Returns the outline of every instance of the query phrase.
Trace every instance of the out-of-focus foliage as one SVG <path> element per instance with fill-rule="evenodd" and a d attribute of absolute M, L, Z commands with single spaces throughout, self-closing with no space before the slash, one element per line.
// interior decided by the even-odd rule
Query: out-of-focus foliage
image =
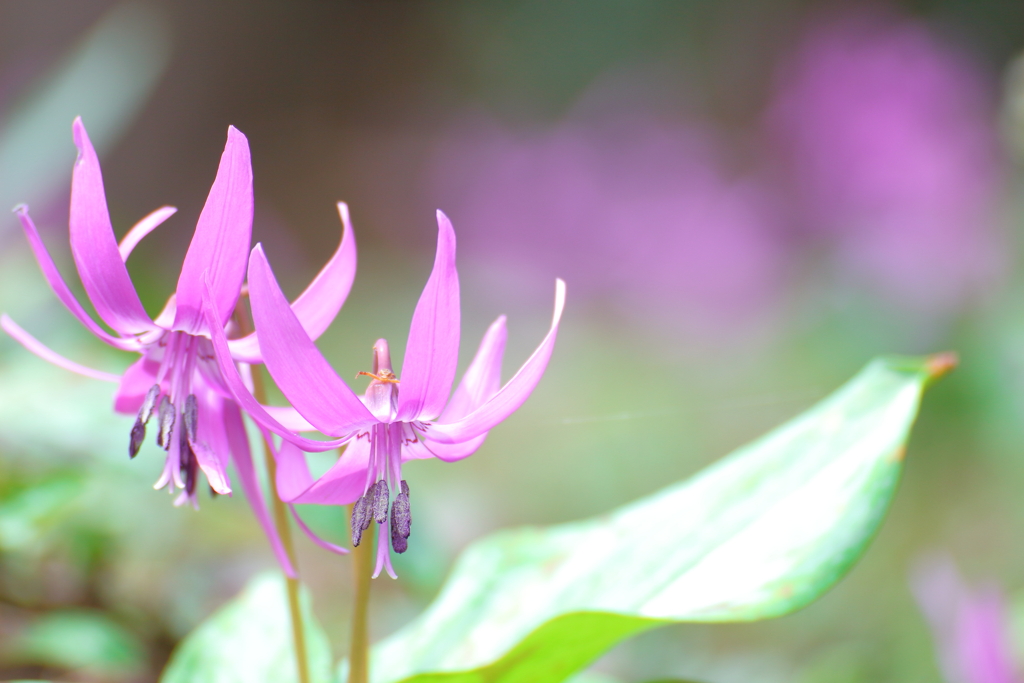
<path fill-rule="evenodd" d="M 160 679 L 161 683 L 286 683 L 297 679 L 285 583 L 280 574 L 263 574 L 253 579 L 241 595 L 223 607 L 179 644 Z M 325 634 L 311 613 L 309 595 L 303 590 L 300 599 L 304 612 L 309 669 L 312 683 L 325 683 L 331 679 L 331 649 Z"/>
<path fill-rule="evenodd" d="M 4 210 L 17 204 L 52 200 L 56 191 L 62 190 L 68 159 L 65 134 L 74 116 L 84 116 L 97 149 L 106 150 L 120 137 L 150 95 L 170 56 L 170 40 L 165 18 L 153 6 L 137 3 L 127 3 L 115 7 L 98 22 L 61 61 L 60 65 L 39 81 L 7 112 L 0 110 L 0 206 Z M 4 221 L 0 233 L 12 229 L 12 221 Z"/>

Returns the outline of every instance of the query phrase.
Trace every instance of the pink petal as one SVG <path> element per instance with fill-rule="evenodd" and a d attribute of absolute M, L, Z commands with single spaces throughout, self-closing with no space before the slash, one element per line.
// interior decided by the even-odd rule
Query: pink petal
<path fill-rule="evenodd" d="M 335 448 L 345 443 L 349 437 L 345 437 L 330 441 L 319 441 L 298 437 L 269 414 L 266 410 L 252 395 L 242 379 L 228 349 L 225 334 L 218 322 L 222 316 L 214 308 L 211 294 L 208 290 L 204 296 L 204 310 L 207 326 L 210 331 L 214 354 L 224 385 L 246 413 L 262 427 L 279 435 L 308 452 L 319 452 Z"/>
<path fill-rule="evenodd" d="M 140 241 L 177 211 L 176 207 L 164 206 L 152 212 L 143 218 L 129 230 L 118 246 L 121 259 L 126 262 L 130 254 Z"/>
<path fill-rule="evenodd" d="M 325 331 L 339 311 L 350 292 L 356 270 L 356 246 L 351 226 L 347 204 L 342 202 L 337 204 L 343 227 L 341 242 L 332 257 L 299 297 L 290 305 L 310 339 L 315 340 Z M 257 333 L 255 332 L 242 338 L 229 341 L 229 346 L 235 359 L 243 362 L 256 363 L 262 362 Z"/>
<path fill-rule="evenodd" d="M 267 413 L 290 431 L 296 432 L 309 431 L 317 431 L 314 427 L 291 406 L 264 406 Z"/>
<path fill-rule="evenodd" d="M 397 420 L 408 421 L 434 418 L 440 414 L 448 400 L 457 365 L 460 329 L 460 300 L 458 276 L 455 265 L 456 240 L 451 223 L 442 212 L 437 211 L 439 230 L 437 249 L 433 270 L 420 298 L 413 316 L 402 369 Z"/>
<path fill-rule="evenodd" d="M 454 462 L 465 458 L 473 454 L 483 445 L 487 437 L 487 431 L 483 434 L 462 442 L 454 444 L 448 444 L 424 438 L 423 445 L 426 450 L 435 457 L 446 462 Z"/>
<path fill-rule="evenodd" d="M 112 328 L 122 334 L 139 334 L 153 329 L 154 325 L 142 306 L 119 252 L 108 213 L 99 162 L 80 118 L 76 118 L 73 125 L 73 137 L 79 153 L 73 172 L 70 214 L 70 235 L 71 249 L 81 281 L 99 316 Z"/>
<path fill-rule="evenodd" d="M 99 380 L 117 383 L 123 381 L 120 376 L 91 368 L 81 365 L 56 353 L 44 345 L 28 333 L 4 313 L 0 317 L 0 327 L 28 350 L 43 359 L 57 366 L 84 376 Z"/>
<path fill-rule="evenodd" d="M 484 434 L 509 416 L 525 402 L 543 375 L 555 344 L 559 322 L 564 308 L 565 284 L 560 278 L 556 283 L 556 295 L 555 308 L 551 328 L 542 342 L 520 369 L 501 390 L 480 407 L 461 419 L 447 424 L 436 423 L 428 426 L 426 436 L 432 447 L 434 442 L 453 444 L 465 442 Z"/>
<path fill-rule="evenodd" d="M 506 319 L 502 314 L 486 331 L 476 355 L 464 375 L 452 398 L 439 418 L 439 422 L 453 422 L 464 417 L 477 408 L 494 395 L 501 388 L 501 366 L 507 338 Z"/>
<path fill-rule="evenodd" d="M 31 248 L 40 266 L 42 272 L 57 297 L 74 316 L 94 335 L 110 345 L 123 350 L 134 351 L 139 350 L 139 344 L 133 339 L 123 339 L 113 336 L 98 325 L 84 309 L 69 289 L 45 247 L 33 222 L 28 213 L 28 206 L 20 205 L 14 210 L 21 223 Z"/>
<path fill-rule="evenodd" d="M 209 483 L 213 490 L 222 495 L 231 494 L 231 489 L 225 470 L 226 462 L 221 458 L 221 454 L 227 455 L 230 447 L 226 450 L 223 446 L 226 429 L 223 417 L 225 400 L 201 381 L 196 381 L 193 387 L 198 403 L 198 415 L 196 440 L 190 443 L 200 468 L 206 476 Z"/>
<path fill-rule="evenodd" d="M 226 400 L 223 405 L 224 422 L 230 444 L 233 461 L 238 472 L 244 493 L 259 523 L 267 536 L 273 550 L 286 575 L 294 579 L 297 575 L 283 547 L 276 527 L 270 517 L 254 468 L 247 434 L 237 405 Z"/>
<path fill-rule="evenodd" d="M 194 235 L 184 261 L 176 290 L 177 310 L 173 329 L 198 334 L 206 332 L 202 309 L 204 277 L 209 279 L 217 311 L 222 314 L 221 327 L 225 324 L 233 312 L 245 274 L 247 256 L 251 239 L 253 212 L 252 172 L 247 138 L 233 126 L 229 126 L 227 139 L 216 177 L 198 221 Z"/>
<path fill-rule="evenodd" d="M 310 539 L 314 543 L 320 547 L 337 554 L 348 554 L 348 549 L 329 542 L 321 538 L 306 525 L 298 513 L 293 505 L 288 505 L 295 520 L 300 528 Z"/>
<path fill-rule="evenodd" d="M 129 366 L 120 381 L 120 385 L 115 395 L 114 408 L 116 412 L 124 414 L 134 414 L 138 412 L 145 396 L 152 386 L 157 382 L 156 377 L 160 367 L 158 363 L 147 358 L 142 357 Z"/>
<path fill-rule="evenodd" d="M 299 413 L 321 432 L 334 436 L 348 435 L 376 423 L 377 420 L 352 391 L 336 374 L 304 330 L 280 289 L 260 245 L 253 249 L 249 265 L 250 302 L 256 328 L 259 332 L 261 349 L 265 364 L 280 389 Z"/>
<path fill-rule="evenodd" d="M 314 481 L 309 473 L 304 454 L 292 444 L 284 443 L 279 452 L 276 484 L 281 499 L 288 503 L 334 505 L 344 505 L 353 503 L 364 493 L 370 450 L 369 437 L 361 437 L 351 441 L 336 463 L 322 476 Z"/>

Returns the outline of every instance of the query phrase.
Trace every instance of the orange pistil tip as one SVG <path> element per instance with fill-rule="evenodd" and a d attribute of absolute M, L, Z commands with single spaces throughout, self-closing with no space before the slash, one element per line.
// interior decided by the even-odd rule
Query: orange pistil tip
<path fill-rule="evenodd" d="M 367 376 L 372 378 L 377 381 L 385 383 L 391 383 L 398 384 L 400 382 L 392 372 L 387 370 L 382 370 L 377 375 L 369 372 L 361 371 L 357 373 L 357 376 Z"/>

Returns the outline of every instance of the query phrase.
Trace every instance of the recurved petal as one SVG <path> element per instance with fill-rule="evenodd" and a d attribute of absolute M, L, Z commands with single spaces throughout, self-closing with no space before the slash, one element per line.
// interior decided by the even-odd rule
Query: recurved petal
<path fill-rule="evenodd" d="M 177 211 L 176 207 L 164 206 L 152 212 L 144 217 L 129 230 L 119 244 L 118 248 L 122 261 L 126 262 L 130 254 L 140 241 Z"/>
<path fill-rule="evenodd" d="M 253 192 L 250 153 L 246 137 L 231 125 L 216 177 L 198 221 L 194 235 L 184 261 L 176 290 L 177 308 L 173 329 L 198 334 L 206 332 L 202 309 L 204 278 L 208 278 L 217 310 L 221 313 L 220 325 L 225 324 L 232 313 L 238 298 L 245 273 L 250 242 L 253 216 Z"/>
<path fill-rule="evenodd" d="M 514 376 L 494 395 L 481 406 L 463 418 L 454 422 L 431 424 L 427 430 L 428 442 L 456 444 L 468 441 L 484 434 L 512 414 L 530 395 L 542 376 L 552 353 L 557 335 L 559 322 L 564 308 L 565 290 L 564 282 L 559 279 L 556 283 L 556 296 L 554 313 L 551 328 L 539 346 Z"/>
<path fill-rule="evenodd" d="M 317 430 L 294 408 L 290 406 L 264 406 L 268 414 L 292 432 L 315 431 Z"/>
<path fill-rule="evenodd" d="M 45 247 L 25 205 L 19 205 L 15 210 L 30 246 L 40 266 L 42 273 L 57 297 L 65 306 L 90 332 L 103 341 L 119 349 L 131 351 L 138 351 L 139 345 L 136 340 L 115 337 L 100 327 L 82 307 L 70 290 Z"/>
<path fill-rule="evenodd" d="M 346 384 L 339 378 L 304 330 L 279 287 L 260 245 L 256 245 L 250 258 L 248 278 L 252 311 L 256 328 L 259 332 L 261 349 L 266 367 L 285 396 L 301 415 L 320 431 L 333 436 L 347 435 L 376 423 L 376 419 Z"/>
<path fill-rule="evenodd" d="M 308 452 L 320 452 L 338 447 L 347 441 L 347 437 L 328 441 L 318 441 L 299 437 L 267 413 L 266 409 L 255 399 L 246 386 L 229 352 L 224 332 L 218 322 L 222 317 L 214 307 L 211 295 L 208 291 L 204 298 L 204 313 L 210 333 L 216 361 L 224 384 L 240 407 L 263 428 L 277 434 Z"/>
<path fill-rule="evenodd" d="M 454 462 L 465 458 L 476 452 L 483 444 L 487 437 L 487 431 L 482 434 L 463 442 L 452 444 L 448 444 L 426 439 L 423 440 L 423 446 L 427 450 L 435 457 L 446 462 Z"/>
<path fill-rule="evenodd" d="M 109 217 L 99 162 L 80 118 L 76 118 L 73 125 L 73 137 L 79 153 L 73 172 L 69 226 L 71 249 L 81 281 L 99 316 L 112 328 L 122 334 L 138 334 L 153 329 L 154 325 L 142 306 L 120 254 Z"/>
<path fill-rule="evenodd" d="M 506 319 L 502 314 L 486 331 L 476 355 L 464 375 L 452 398 L 438 420 L 443 423 L 452 422 L 461 419 L 480 406 L 501 388 L 501 366 L 507 338 Z"/>
<path fill-rule="evenodd" d="M 271 519 L 253 464 L 248 439 L 238 406 L 226 400 L 224 404 L 224 422 L 234 464 L 245 495 L 268 539 L 274 552 L 286 575 L 293 578 L 297 575 L 283 547 L 275 525 Z M 269 433 L 265 433 L 265 438 L 272 438 Z"/>
<path fill-rule="evenodd" d="M 344 303 L 351 289 L 356 270 L 356 246 L 347 206 L 343 201 L 337 205 L 343 228 L 341 241 L 333 256 L 296 300 L 290 305 L 303 328 L 312 340 L 316 340 L 329 326 Z M 245 337 L 229 341 L 229 346 L 236 360 L 252 363 L 262 362 L 257 331 Z"/>
<path fill-rule="evenodd" d="M 138 412 L 147 393 L 156 382 L 156 376 L 159 369 L 159 364 L 143 356 L 128 367 L 120 381 L 118 389 L 115 395 L 114 408 L 116 412 L 124 414 L 134 414 Z"/>
<path fill-rule="evenodd" d="M 66 358 L 45 346 L 17 324 L 6 314 L 0 314 L 0 327 L 28 350 L 39 357 L 57 366 L 84 376 L 103 381 L 114 382 L 121 382 L 122 378 L 115 374 L 102 371 L 87 367 Z"/>
<path fill-rule="evenodd" d="M 317 535 L 303 520 L 293 505 L 288 505 L 296 522 L 300 528 L 314 544 L 331 552 L 338 554 L 348 554 L 348 549 L 329 542 Z"/>
<path fill-rule="evenodd" d="M 343 505 L 355 502 L 364 492 L 371 445 L 367 437 L 352 440 L 336 463 L 322 476 L 314 481 L 309 472 L 303 453 L 292 444 L 284 443 L 279 451 L 276 482 L 281 499 L 286 502 L 304 504 Z"/>
<path fill-rule="evenodd" d="M 460 333 L 460 297 L 458 276 L 455 265 L 456 243 L 454 232 L 449 219 L 439 210 L 437 214 L 439 230 L 437 248 L 433 270 L 422 293 L 413 316 L 402 367 L 397 420 L 433 419 L 442 412 L 449 397 L 457 365 Z"/>
<path fill-rule="evenodd" d="M 200 467 L 213 490 L 219 494 L 226 495 L 232 492 L 225 470 L 227 463 L 226 459 L 231 446 L 226 449 L 222 446 L 225 440 L 226 430 L 224 418 L 225 400 L 200 381 L 193 383 L 194 394 L 197 398 L 198 409 L 195 422 L 196 428 L 195 438 L 189 441 Z"/>

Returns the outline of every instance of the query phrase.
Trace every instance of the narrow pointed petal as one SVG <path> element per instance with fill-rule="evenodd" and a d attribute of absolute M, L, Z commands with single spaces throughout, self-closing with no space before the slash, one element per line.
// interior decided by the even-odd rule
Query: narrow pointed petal
<path fill-rule="evenodd" d="M 159 364 L 146 358 L 142 357 L 129 366 L 120 380 L 120 384 L 115 395 L 114 406 L 115 411 L 122 414 L 133 414 L 138 412 L 147 394 L 156 382 L 156 377 L 159 370 Z"/>
<path fill-rule="evenodd" d="M 344 303 L 351 289 L 356 270 L 356 245 L 351 226 L 347 204 L 343 203 L 337 204 L 343 227 L 341 242 L 332 257 L 303 292 L 291 305 L 292 309 L 306 333 L 314 341 L 327 329 Z M 243 362 L 256 363 L 262 362 L 257 331 L 245 337 L 229 341 L 229 347 L 235 359 Z"/>
<path fill-rule="evenodd" d="M 307 526 L 298 513 L 293 505 L 288 505 L 295 520 L 300 528 L 314 544 L 331 552 L 338 554 L 348 554 L 349 550 L 345 548 L 329 542 L 320 537 Z"/>
<path fill-rule="evenodd" d="M 217 454 L 202 441 L 191 442 L 192 450 L 200 468 L 205 475 L 211 488 L 217 493 L 223 495 L 229 495 L 232 491 L 226 475 L 224 465 L 217 456 Z"/>
<path fill-rule="evenodd" d="M 130 254 L 140 241 L 157 227 L 158 227 L 177 211 L 176 207 L 164 206 L 150 213 L 133 226 L 119 243 L 118 248 L 122 261 L 126 262 Z"/>
<path fill-rule="evenodd" d="M 123 339 L 115 337 L 99 326 L 84 309 L 75 297 L 61 275 L 42 241 L 37 229 L 29 215 L 27 206 L 19 205 L 15 210 L 31 248 L 40 266 L 41 271 L 57 297 L 74 316 L 95 336 L 110 345 L 123 350 L 134 351 L 139 350 L 139 344 L 133 339 Z"/>
<path fill-rule="evenodd" d="M 428 439 L 424 439 L 423 446 L 435 457 L 446 462 L 454 462 L 468 457 L 476 452 L 483 444 L 487 437 L 487 431 L 482 434 L 474 437 L 468 440 L 452 444 L 442 443 L 438 441 Z"/>
<path fill-rule="evenodd" d="M 292 432 L 315 431 L 317 430 L 294 408 L 290 406 L 264 406 L 267 413 L 286 428 Z"/>
<path fill-rule="evenodd" d="M 276 482 L 281 499 L 286 502 L 304 504 L 345 505 L 353 503 L 363 495 L 370 452 L 369 439 L 358 438 L 351 441 L 336 463 L 322 476 L 314 481 L 309 472 L 304 456 L 300 450 L 291 444 L 286 443 L 279 449 L 278 466 Z"/>
<path fill-rule="evenodd" d="M 4 313 L 0 317 L 0 327 L 29 351 L 41 358 L 57 366 L 84 376 L 103 381 L 117 383 L 121 381 L 121 376 L 87 367 L 66 358 L 45 346 L 17 324 Z"/>
<path fill-rule="evenodd" d="M 73 137 L 79 153 L 73 172 L 69 226 L 71 249 L 81 281 L 99 316 L 112 328 L 122 334 L 138 334 L 153 329 L 154 325 L 144 310 L 121 257 L 109 217 L 99 162 L 80 118 L 73 123 Z"/>
<path fill-rule="evenodd" d="M 246 137 L 231 125 L 216 177 L 198 221 L 194 235 L 184 261 L 176 290 L 177 308 L 173 329 L 199 335 L 206 331 L 202 310 L 204 277 L 209 279 L 217 309 L 223 315 L 219 325 L 224 325 L 234 310 L 245 274 L 247 256 L 250 244 L 253 215 L 253 198 L 252 175 L 249 146 Z"/>
<path fill-rule="evenodd" d="M 474 358 L 451 400 L 439 419 L 443 423 L 454 422 L 464 417 L 482 405 L 500 390 L 501 365 L 507 337 L 504 316 L 500 316 L 488 329 Z M 479 436 L 457 444 L 446 444 L 423 439 L 423 446 L 435 457 L 447 462 L 460 460 L 473 454 L 481 447 L 487 436 L 486 432 Z"/>
<path fill-rule="evenodd" d="M 539 346 L 514 376 L 498 392 L 470 414 L 455 422 L 433 424 L 428 427 L 426 435 L 431 447 L 434 442 L 440 443 L 457 444 L 479 437 L 508 417 L 525 402 L 542 377 L 554 347 L 560 320 L 564 308 L 565 286 L 563 280 L 557 280 L 555 308 L 551 328 Z"/>
<path fill-rule="evenodd" d="M 439 230 L 434 267 L 414 312 L 402 367 L 397 420 L 435 419 L 442 412 L 449 397 L 457 366 L 460 329 L 460 299 L 458 275 L 455 266 L 456 244 L 454 232 L 449 219 L 439 210 L 437 214 Z"/>
<path fill-rule="evenodd" d="M 298 412 L 320 431 L 331 436 L 341 436 L 374 424 L 377 420 L 356 395 L 337 375 L 307 335 L 278 285 L 260 245 L 256 245 L 250 258 L 249 273 L 250 300 L 255 326 L 259 330 L 261 350 L 267 368 L 281 390 Z"/>
<path fill-rule="evenodd" d="M 480 406 L 495 394 L 501 388 L 501 367 L 507 339 L 507 331 L 505 323 L 505 316 L 500 316 L 486 331 L 476 355 L 467 370 L 447 406 L 439 418 L 439 422 L 453 422 L 464 417 Z"/>
<path fill-rule="evenodd" d="M 299 448 L 285 440 L 276 451 L 276 468 L 275 485 L 279 496 L 283 502 L 292 502 L 315 483 L 309 470 L 305 455 Z"/>
<path fill-rule="evenodd" d="M 262 427 L 281 436 L 308 452 L 320 452 L 338 447 L 346 442 L 351 435 L 328 441 L 317 441 L 299 437 L 271 416 L 250 392 L 242 378 L 229 352 L 223 329 L 218 323 L 221 317 L 214 307 L 211 295 L 208 290 L 204 298 L 204 312 L 214 351 L 214 356 L 225 386 L 232 396 L 246 413 Z"/>
<path fill-rule="evenodd" d="M 253 464 L 247 435 L 238 406 L 230 402 L 224 402 L 223 411 L 224 421 L 233 461 L 241 483 L 243 491 L 259 523 L 267 536 L 273 551 L 287 576 L 295 578 L 297 574 L 283 547 L 275 525 L 271 519 Z"/>

